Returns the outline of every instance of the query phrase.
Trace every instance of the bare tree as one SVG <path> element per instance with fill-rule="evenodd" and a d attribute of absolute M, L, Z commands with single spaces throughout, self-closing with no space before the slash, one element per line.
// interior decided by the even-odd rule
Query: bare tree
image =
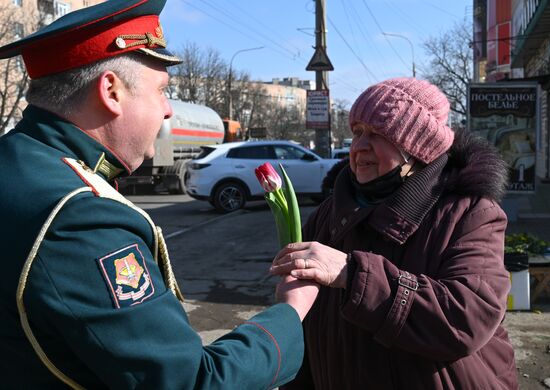
<path fill-rule="evenodd" d="M 194 43 L 186 43 L 181 51 L 176 54 L 182 58 L 182 63 L 170 68 L 171 79 L 169 93 L 171 98 L 204 105 L 213 108 L 221 117 L 228 117 L 228 90 L 229 66 L 221 57 L 220 53 L 216 50 L 211 48 L 203 49 Z M 231 93 L 233 106 L 233 119 L 240 120 L 242 116 L 242 111 L 245 104 L 248 86 L 250 82 L 249 74 L 232 69 Z"/>
<path fill-rule="evenodd" d="M 178 54 L 183 62 L 177 66 L 171 67 L 170 72 L 171 77 L 168 95 L 172 98 L 205 105 L 213 109 L 223 118 L 228 117 L 229 93 L 231 94 L 232 108 L 232 119 L 239 121 L 245 131 L 250 127 L 266 127 L 269 138 L 286 139 L 292 139 L 305 144 L 311 139 L 311 135 L 306 131 L 304 115 L 297 107 L 282 106 L 270 97 L 260 83 L 251 81 L 249 74 L 232 68 L 229 75 L 229 66 L 221 57 L 218 51 L 214 49 L 202 49 L 194 43 L 187 43 Z M 231 75 L 231 91 L 229 91 L 229 79 Z"/>
<path fill-rule="evenodd" d="M 0 61 L 0 136 L 4 134 L 16 122 L 21 118 L 22 112 L 22 104 L 25 93 L 27 89 L 29 79 L 23 63 L 22 58 L 20 56 Z M 20 38 L 25 35 L 25 30 L 32 31 L 36 28 L 37 19 L 36 15 L 30 15 L 22 10 L 22 8 L 13 6 L 10 4 L 0 5 L 0 44 L 5 44 Z"/>
<path fill-rule="evenodd" d="M 204 77 L 203 81 L 204 89 L 204 104 L 215 109 L 216 109 L 219 113 L 223 103 L 225 103 L 225 82 L 224 82 L 227 70 L 227 66 L 225 62 L 221 57 L 220 53 L 216 50 L 211 48 L 207 48 L 203 57 L 204 59 Z"/>
<path fill-rule="evenodd" d="M 346 107 L 349 105 L 348 101 L 341 99 L 335 99 L 332 104 L 331 115 L 331 128 L 332 138 L 335 143 L 337 147 L 341 147 L 345 138 L 351 138 L 351 132 L 349 126 L 349 112 Z"/>
<path fill-rule="evenodd" d="M 298 142 L 301 142 L 296 139 L 300 125 L 300 117 L 296 107 L 277 105 L 272 110 L 269 119 L 268 134 L 272 139 L 294 140 Z"/>
<path fill-rule="evenodd" d="M 471 47 L 472 33 L 472 26 L 470 21 L 463 20 L 441 35 L 437 37 L 431 37 L 422 44 L 430 59 L 428 66 L 423 66 L 421 70 L 423 77 L 439 87 L 447 96 L 451 104 L 451 110 L 465 119 L 467 111 L 467 87 L 473 75 L 473 52 Z"/>
<path fill-rule="evenodd" d="M 173 76 L 170 90 L 172 97 L 184 101 L 195 103 L 200 103 L 200 90 L 202 87 L 202 81 L 204 70 L 204 63 L 202 51 L 195 43 L 186 43 L 181 51 L 176 54 L 182 59 L 182 63 L 171 68 L 169 73 Z"/>
<path fill-rule="evenodd" d="M 249 113 L 249 118 L 248 123 L 249 127 L 265 127 L 267 131 L 267 139 L 282 139 L 293 140 L 307 146 L 313 135 L 313 131 L 305 129 L 305 116 L 298 106 L 286 105 L 282 105 L 270 95 L 261 83 L 249 83 L 246 93 L 246 102 L 245 106 Z"/>

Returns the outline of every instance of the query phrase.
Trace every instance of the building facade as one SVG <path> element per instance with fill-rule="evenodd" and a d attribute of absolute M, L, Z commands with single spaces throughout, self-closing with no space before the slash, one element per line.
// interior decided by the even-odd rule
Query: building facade
<path fill-rule="evenodd" d="M 550 125 L 548 116 L 550 96 L 550 28 L 550 0 L 474 0 L 473 40 L 474 60 L 474 82 L 526 81 L 539 83 L 539 91 L 540 124 L 536 142 L 536 176 L 540 179 L 546 181 L 550 180 Z"/>
<path fill-rule="evenodd" d="M 271 102 L 275 103 L 281 107 L 291 107 L 295 108 L 300 112 L 305 113 L 307 94 L 306 90 L 315 88 L 311 88 L 314 82 L 307 80 L 300 80 L 297 78 L 289 78 L 291 77 L 281 79 L 275 78 L 270 82 L 266 82 L 262 83 L 262 88 L 264 89 L 266 96 Z"/>
<path fill-rule="evenodd" d="M 548 0 L 512 0 L 512 37 L 511 64 L 512 68 L 523 68 L 523 80 L 537 81 L 540 86 L 540 130 L 537 142 L 537 176 L 545 180 L 550 180 L 550 135 L 548 111 L 550 88 L 550 29 L 550 6 Z"/>

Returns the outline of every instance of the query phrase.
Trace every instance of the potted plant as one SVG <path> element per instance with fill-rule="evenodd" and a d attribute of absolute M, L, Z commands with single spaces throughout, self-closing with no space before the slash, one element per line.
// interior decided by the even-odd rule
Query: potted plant
<path fill-rule="evenodd" d="M 505 252 L 504 261 L 508 270 L 512 271 L 516 271 L 528 268 L 529 257 L 542 257 L 548 254 L 550 243 L 541 239 L 534 235 L 529 233 L 516 233 L 514 234 L 507 234 L 505 237 Z"/>

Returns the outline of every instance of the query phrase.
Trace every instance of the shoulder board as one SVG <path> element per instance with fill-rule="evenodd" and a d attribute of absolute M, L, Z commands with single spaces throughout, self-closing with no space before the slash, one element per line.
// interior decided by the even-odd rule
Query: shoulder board
<path fill-rule="evenodd" d="M 61 160 L 68 165 L 81 179 L 85 184 L 91 188 L 93 193 L 97 196 L 108 198 L 112 199 L 125 204 L 133 208 L 136 206 L 114 189 L 109 183 L 81 161 L 66 157 Z"/>

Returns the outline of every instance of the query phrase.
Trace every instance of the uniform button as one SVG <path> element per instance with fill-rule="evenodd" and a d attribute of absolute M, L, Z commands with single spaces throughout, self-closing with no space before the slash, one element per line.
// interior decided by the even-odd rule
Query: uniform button
<path fill-rule="evenodd" d="M 347 223 L 347 219 L 345 218 L 344 217 L 341 221 L 341 223 L 343 226 Z"/>
<path fill-rule="evenodd" d="M 402 299 L 400 303 L 402 304 L 400 305 L 406 305 L 407 301 L 404 299 Z"/>

